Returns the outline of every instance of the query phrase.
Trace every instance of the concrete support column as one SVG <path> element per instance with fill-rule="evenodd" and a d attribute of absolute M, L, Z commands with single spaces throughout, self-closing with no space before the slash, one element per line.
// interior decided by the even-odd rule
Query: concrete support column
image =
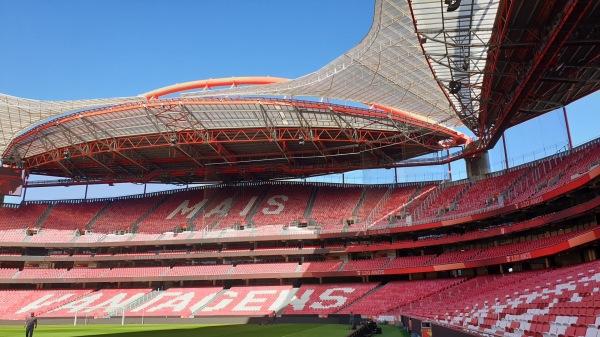
<path fill-rule="evenodd" d="M 479 153 L 474 155 L 475 156 L 465 158 L 466 163 L 467 175 L 469 178 L 484 175 L 490 173 L 490 168 L 489 155 L 487 151 Z"/>

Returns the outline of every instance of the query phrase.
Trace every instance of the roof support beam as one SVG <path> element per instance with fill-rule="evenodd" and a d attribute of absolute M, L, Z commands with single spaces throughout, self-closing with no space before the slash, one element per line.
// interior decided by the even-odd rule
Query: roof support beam
<path fill-rule="evenodd" d="M 292 164 L 293 162 L 288 156 L 285 149 L 279 143 L 279 138 L 275 124 L 262 104 L 258 102 L 259 107 L 264 119 L 265 125 L 267 129 L 273 138 L 272 140 L 276 145 L 279 149 L 289 164 Z"/>
<path fill-rule="evenodd" d="M 60 149 L 56 147 L 54 143 L 44 135 L 45 136 L 39 137 L 40 141 L 49 153 L 51 153 L 54 162 L 68 177 L 72 177 L 74 176 L 72 172 L 61 162 L 64 158 L 60 156 Z M 54 151 L 50 150 L 51 148 L 48 144 L 48 143 L 52 146 L 52 149 L 57 149 Z"/>
<path fill-rule="evenodd" d="M 228 157 L 232 155 L 232 154 L 222 148 L 218 148 L 213 145 L 210 138 L 210 133 L 208 128 L 197 118 L 193 112 L 188 109 L 189 108 L 180 102 L 180 106 L 184 112 L 184 117 L 188 122 L 196 135 L 200 136 L 213 151 L 220 155 L 223 160 L 231 166 L 233 161 L 234 162 L 237 160 L 231 160 Z M 196 128 L 195 124 L 199 125 L 203 130 L 203 132 Z"/>
<path fill-rule="evenodd" d="M 117 139 L 104 129 L 99 127 L 93 122 L 86 118 L 82 118 L 82 121 L 88 131 L 93 135 L 96 140 L 96 144 L 107 149 L 111 152 L 126 160 L 142 170 L 145 174 L 146 173 L 150 172 L 149 164 L 148 160 L 133 151 L 129 151 L 129 156 L 122 153 L 118 147 L 118 143 Z M 132 155 L 137 158 L 139 162 L 129 157 Z M 100 138 L 99 133 L 103 134 L 105 136 Z M 145 164 L 145 165 L 139 163 L 141 162 Z M 122 168 L 126 171 L 128 170 Z"/>
<path fill-rule="evenodd" d="M 115 171 L 106 164 L 97 159 L 90 155 L 90 150 L 88 145 L 87 147 L 87 141 L 80 136 L 76 134 L 62 124 L 60 124 L 60 128 L 65 132 L 65 135 L 71 144 L 72 147 L 94 162 L 113 175 L 115 174 Z M 74 142 L 71 138 L 76 138 L 79 142 Z"/>
<path fill-rule="evenodd" d="M 488 108 L 493 109 L 500 110 L 497 120 L 481 120 L 481 128 L 485 128 L 486 132 L 484 140 L 486 146 L 491 147 L 497 142 L 505 129 L 510 125 L 512 118 L 517 112 L 522 104 L 535 86 L 545 74 L 545 69 L 548 68 L 557 57 L 556 51 L 561 49 L 564 44 L 577 26 L 576 24 L 571 24 L 569 30 L 565 32 L 563 29 L 568 22 L 575 23 L 586 13 L 588 8 L 595 2 L 591 1 L 584 1 L 572 0 L 565 3 L 563 10 L 554 17 L 548 19 L 546 28 L 548 32 L 547 36 L 538 47 L 531 62 L 523 76 L 519 78 L 514 89 L 504 95 L 505 103 Z M 493 122 L 493 129 L 491 126 Z"/>

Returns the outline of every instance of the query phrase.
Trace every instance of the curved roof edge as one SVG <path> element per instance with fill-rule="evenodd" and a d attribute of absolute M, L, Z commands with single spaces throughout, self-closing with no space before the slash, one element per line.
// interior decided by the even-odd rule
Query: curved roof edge
<path fill-rule="evenodd" d="M 290 81 L 251 87 L 225 89 L 184 94 L 181 96 L 229 96 L 252 95 L 299 96 L 319 97 L 383 105 L 411 114 L 429 118 L 437 123 L 455 127 L 463 124 L 452 109 L 448 107 L 448 100 L 438 85 L 423 54 L 418 36 L 415 32 L 411 11 L 407 1 L 397 0 L 376 0 L 373 24 L 370 30 L 360 43 L 338 58 L 315 72 Z"/>
<path fill-rule="evenodd" d="M 8 146 L 15 136 L 38 123 L 65 113 L 86 109 L 109 106 L 129 102 L 141 101 L 144 98 L 138 97 L 106 98 L 100 99 L 71 100 L 67 101 L 49 101 L 21 98 L 0 93 L 0 154 L 3 154 Z"/>

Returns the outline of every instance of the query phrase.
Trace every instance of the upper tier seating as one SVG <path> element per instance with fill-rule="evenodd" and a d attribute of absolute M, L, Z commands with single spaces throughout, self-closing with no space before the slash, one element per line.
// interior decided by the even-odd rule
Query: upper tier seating
<path fill-rule="evenodd" d="M 386 188 L 374 187 L 368 189 L 361 207 L 356 208 L 365 187 L 340 187 L 293 184 L 287 185 L 258 185 L 247 187 L 233 187 L 198 189 L 174 193 L 170 195 L 123 199 L 111 201 L 63 202 L 54 205 L 44 204 L 22 204 L 20 208 L 0 207 L 0 231 L 25 229 L 39 224 L 44 229 L 76 231 L 89 225 L 96 233 L 106 233 L 130 227 L 140 233 L 160 233 L 184 230 L 195 230 L 190 238 L 218 238 L 240 236 L 305 234 L 314 233 L 314 229 L 291 228 L 284 227 L 307 215 L 322 227 L 322 232 L 349 230 L 342 220 L 353 216 L 356 209 L 359 221 L 375 221 L 367 225 L 374 229 L 408 225 L 407 220 L 394 220 L 394 216 L 412 215 L 411 222 L 420 224 L 445 215 L 456 217 L 483 211 L 491 207 L 499 207 L 498 199 L 506 193 L 505 205 L 528 200 L 539 202 L 535 197 L 562 187 L 600 164 L 600 142 L 586 145 L 569 155 L 563 154 L 539 161 L 494 177 L 478 180 L 470 187 L 465 183 L 430 192 L 432 185 L 422 186 L 415 200 L 406 205 L 417 190 L 417 185 L 395 188 L 384 203 L 379 202 L 387 192 Z M 67 236 L 52 238 L 40 236 L 31 238 L 31 242 L 69 242 L 78 243 L 129 240 L 127 236 L 115 240 L 111 237 L 100 238 L 80 237 L 72 240 Z M 0 242 L 30 242 L 20 232 L 0 233 Z M 258 228 L 250 230 L 238 231 L 220 231 L 247 220 Z M 310 214 L 305 214 L 313 188 L 317 192 Z M 378 205 L 376 214 L 372 213 L 373 208 Z M 213 233 L 202 229 L 216 229 Z M 140 217 L 145 219 L 135 226 Z M 132 239 L 138 241 L 140 237 Z"/>
<path fill-rule="evenodd" d="M 563 156 L 542 161 L 535 166 L 531 171 L 526 174 L 510 193 L 509 198 L 511 203 L 518 203 L 548 192 L 563 186 L 584 173 L 588 172 L 592 165 L 597 163 L 600 156 L 600 144 L 594 144 L 567 156 Z"/>
<path fill-rule="evenodd" d="M 377 205 L 381 202 L 384 196 L 387 192 L 389 188 L 379 187 L 371 187 L 366 190 L 366 196 L 358 211 L 357 215 L 360 223 L 364 223 L 374 210 Z M 380 214 L 372 214 L 376 217 Z"/>
<path fill-rule="evenodd" d="M 131 240 L 134 236 L 134 234 L 127 234 L 119 235 L 111 234 L 107 234 L 102 240 L 102 242 L 123 242 Z"/>
<path fill-rule="evenodd" d="M 288 225 L 295 220 L 303 217 L 308 204 L 313 187 L 306 185 L 275 185 L 270 187 L 269 191 L 257 210 L 252 220 L 255 226 L 260 227 L 267 225 L 276 225 L 283 226 Z"/>
<path fill-rule="evenodd" d="M 424 219 L 435 218 L 443 215 L 450 210 L 453 205 L 454 200 L 468 187 L 467 183 L 461 183 L 441 189 L 437 197 L 432 200 L 431 204 L 424 208 L 421 208 L 419 212 L 414 212 L 418 209 L 418 205 L 424 205 L 423 202 L 417 204 L 411 207 L 411 213 L 415 214 L 420 220 Z"/>
<path fill-rule="evenodd" d="M 184 240 L 189 239 L 192 233 L 193 232 L 188 231 L 184 231 L 182 232 L 175 233 L 171 232 L 163 233 L 159 238 L 159 240 Z"/>
<path fill-rule="evenodd" d="M 225 229 L 232 229 L 235 224 L 239 224 L 245 221 L 247 217 L 255 206 L 259 199 L 266 189 L 266 186 L 253 186 L 240 189 L 233 195 L 231 196 L 233 201 L 230 206 L 230 209 L 225 210 L 226 214 L 218 223 L 215 227 L 211 228 L 214 230 Z"/>
<path fill-rule="evenodd" d="M 101 202 L 57 203 L 52 209 L 48 215 L 41 224 L 42 228 L 69 230 L 75 230 L 81 228 L 85 228 L 98 213 L 106 206 L 107 202 L 102 200 Z"/>
<path fill-rule="evenodd" d="M 99 242 L 99 241 L 104 239 L 106 235 L 101 233 L 89 233 L 88 231 L 88 233 L 84 235 L 80 235 L 75 238 L 75 241 L 71 241 L 71 242 L 80 243 L 94 243 Z"/>
<path fill-rule="evenodd" d="M 15 229 L 23 229 L 34 226 L 49 206 L 46 204 L 31 204 L 29 205 L 23 205 L 19 208 L 10 208 L 0 207 L 0 230 Z"/>
<path fill-rule="evenodd" d="M 18 270 L 17 268 L 0 268 L 0 278 L 4 279 L 8 279 L 13 277 Z"/>
<path fill-rule="evenodd" d="M 118 230 L 122 230 L 130 227 L 153 207 L 166 196 L 154 196 L 152 197 L 134 199 L 116 200 L 111 203 L 94 223 L 92 229 L 97 233 L 111 233 Z"/>
<path fill-rule="evenodd" d="M 224 189 L 208 189 L 194 190 L 176 193 L 167 197 L 167 199 L 138 224 L 138 232 L 155 233 L 160 233 L 173 231 L 177 227 L 188 224 L 203 209 L 212 205 L 211 201 L 219 194 L 229 195 L 230 189 L 226 188 Z"/>
<path fill-rule="evenodd" d="M 5 230 L 0 230 L 0 242 L 22 242 L 27 236 L 26 231 L 23 229 L 7 229 Z"/>
<path fill-rule="evenodd" d="M 156 234 L 148 233 L 137 233 L 133 235 L 128 241 L 146 241 L 151 242 L 157 240 L 161 235 L 162 234 L 154 233 Z"/>
<path fill-rule="evenodd" d="M 324 231 L 340 231 L 345 225 L 342 223 L 343 219 L 351 217 L 353 212 L 357 205 L 362 195 L 362 188 L 355 187 L 345 188 L 339 188 L 324 186 L 318 188 L 317 195 L 309 218 L 315 219 L 316 224 L 321 226 Z"/>
<path fill-rule="evenodd" d="M 418 186 L 414 185 L 410 186 L 395 188 L 391 193 L 390 197 L 387 201 L 383 206 L 381 213 L 378 217 L 383 217 L 382 222 L 385 225 L 389 224 L 388 217 L 393 216 L 401 211 L 409 201 L 412 196 L 414 195 L 418 188 Z M 421 188 L 421 191 L 426 191 L 433 186 L 431 185 L 426 185 Z"/>
<path fill-rule="evenodd" d="M 566 167 L 560 172 L 558 180 L 553 183 L 546 186 L 538 193 L 542 194 L 563 186 L 583 174 L 588 172 L 593 165 L 598 163 L 598 158 L 600 158 L 600 146 L 599 145 L 588 147 L 574 154 L 574 156 L 577 156 L 577 160 L 569 158 L 564 161 Z"/>
<path fill-rule="evenodd" d="M 316 314 L 323 315 L 336 313 L 363 296 L 376 287 L 379 283 L 344 283 L 340 284 L 303 284 L 285 309 L 284 314 Z"/>
<path fill-rule="evenodd" d="M 215 193 L 214 197 L 209 202 L 204 208 L 194 222 L 195 228 L 198 232 L 197 234 L 201 234 L 201 230 L 206 229 L 211 229 L 218 225 L 221 220 L 225 217 L 232 206 L 236 195 L 236 189 L 232 187 L 227 188 L 223 188 L 219 193 Z M 195 238 L 201 237 L 199 236 Z"/>
<path fill-rule="evenodd" d="M 498 200 L 514 182 L 524 174 L 529 168 L 520 168 L 494 177 L 477 180 L 458 201 L 455 209 L 447 214 L 454 214 L 467 213 L 476 210 L 484 209 L 488 207 L 498 205 Z"/>

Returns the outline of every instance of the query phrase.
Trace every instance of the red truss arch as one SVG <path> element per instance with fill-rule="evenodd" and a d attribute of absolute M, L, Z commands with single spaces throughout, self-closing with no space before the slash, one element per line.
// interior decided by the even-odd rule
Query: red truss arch
<path fill-rule="evenodd" d="M 29 173 L 40 173 L 98 182 L 131 181 L 156 181 L 180 183 L 190 183 L 203 181 L 244 180 L 299 177 L 370 168 L 395 167 L 405 160 L 468 142 L 468 138 L 452 129 L 384 107 L 368 109 L 327 103 L 286 99 L 246 98 L 178 98 L 129 103 L 70 114 L 35 127 L 22 134 L 11 143 L 6 153 L 18 160 Z"/>

